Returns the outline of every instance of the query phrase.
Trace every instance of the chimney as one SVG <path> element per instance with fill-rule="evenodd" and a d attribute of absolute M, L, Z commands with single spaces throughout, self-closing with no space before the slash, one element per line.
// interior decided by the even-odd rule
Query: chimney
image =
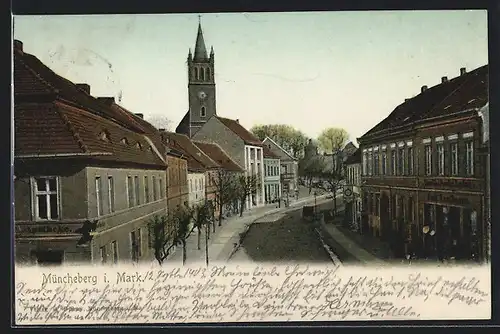
<path fill-rule="evenodd" d="M 83 83 L 80 83 L 76 84 L 76 87 L 81 90 L 85 92 L 90 95 L 90 85 Z"/>
<path fill-rule="evenodd" d="M 115 103 L 115 101 L 114 97 L 97 97 L 98 101 L 107 105 L 111 105 Z"/>
<path fill-rule="evenodd" d="M 165 132 L 165 129 L 163 128 L 159 128 L 158 131 L 161 132 Z"/>
<path fill-rule="evenodd" d="M 23 43 L 19 40 L 14 40 L 13 43 L 13 49 L 17 51 L 22 54 L 23 54 Z"/>
<path fill-rule="evenodd" d="M 463 67 L 461 68 L 460 69 L 460 75 L 462 75 L 466 74 L 466 69 L 467 68 Z"/>
<path fill-rule="evenodd" d="M 405 98 L 405 102 L 409 101 L 410 99 L 409 98 Z"/>
<path fill-rule="evenodd" d="M 421 93 L 422 93 L 428 89 L 428 86 L 425 85 L 421 87 Z"/>
<path fill-rule="evenodd" d="M 135 113 L 136 116 L 142 119 L 144 119 L 144 115 L 141 113 Z"/>
<path fill-rule="evenodd" d="M 239 124 L 239 119 L 234 120 Z"/>
<path fill-rule="evenodd" d="M 442 83 L 448 82 L 448 78 L 445 76 L 444 75 L 441 79 Z"/>

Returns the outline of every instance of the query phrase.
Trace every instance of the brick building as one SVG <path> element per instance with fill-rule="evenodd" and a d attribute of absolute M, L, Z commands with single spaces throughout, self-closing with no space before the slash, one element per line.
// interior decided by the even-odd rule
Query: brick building
<path fill-rule="evenodd" d="M 90 95 L 90 87 L 85 84 L 75 84 L 53 72 L 34 56 L 25 52 L 21 41 L 14 41 L 14 108 L 15 138 L 14 150 L 15 174 L 14 186 L 15 206 L 15 252 L 16 262 L 34 263 L 119 262 L 150 260 L 153 254 L 148 247 L 148 233 L 147 222 L 156 214 L 160 215 L 166 213 L 167 203 L 165 190 L 166 178 L 166 161 L 164 146 L 153 136 L 149 136 L 134 115 L 114 108 Z"/>
<path fill-rule="evenodd" d="M 457 259 L 483 259 L 486 251 L 485 206 L 485 172 L 484 163 L 478 154 L 478 149 L 481 145 L 482 122 L 477 111 L 488 102 L 488 66 L 486 65 L 467 73 L 463 67 L 459 76 L 449 80 L 444 76 L 439 84 L 430 88 L 423 86 L 420 94 L 399 105 L 390 115 L 358 139 L 362 153 L 362 184 L 364 220 L 369 232 L 391 243 L 396 254 L 402 257 L 406 254 L 415 252 L 419 257 L 453 257 Z"/>
<path fill-rule="evenodd" d="M 181 206 L 187 206 L 189 201 L 188 174 L 188 166 L 187 159 L 182 152 L 175 149 L 170 149 L 167 153 L 167 162 L 168 166 L 167 173 L 167 193 L 168 207 L 170 211 Z"/>
<path fill-rule="evenodd" d="M 218 168 L 220 168 L 219 164 L 214 161 L 193 142 L 190 138 L 183 134 L 161 131 L 163 141 L 168 147 L 179 151 L 187 158 L 187 170 L 188 192 L 191 204 L 200 204 L 206 200 L 215 209 L 214 213 L 217 217 L 218 213 L 216 207 L 216 188 L 212 181 L 213 178 L 216 173 Z M 199 199 L 197 195 L 201 195 L 203 200 Z"/>

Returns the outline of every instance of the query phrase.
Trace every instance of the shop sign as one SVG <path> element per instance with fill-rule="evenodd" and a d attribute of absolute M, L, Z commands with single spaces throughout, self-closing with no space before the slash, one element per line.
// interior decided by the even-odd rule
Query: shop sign
<path fill-rule="evenodd" d="M 458 205 L 469 206 L 470 202 L 467 198 L 463 197 L 459 197 L 452 194 L 429 194 L 428 199 L 431 201 L 447 203 L 451 205 Z"/>
<path fill-rule="evenodd" d="M 458 189 L 462 189 L 475 190 L 479 189 L 479 183 L 474 180 L 465 179 L 447 178 L 434 178 L 430 179 L 426 178 L 423 181 L 423 186 L 426 187 L 449 188 Z"/>
<path fill-rule="evenodd" d="M 16 224 L 15 227 L 15 232 L 19 234 L 78 234 L 77 230 L 83 225 L 81 223 L 75 224 L 62 224 L 56 223 L 50 224 L 44 223 L 46 224 L 33 223 L 35 224 L 24 224 L 20 225 Z"/>

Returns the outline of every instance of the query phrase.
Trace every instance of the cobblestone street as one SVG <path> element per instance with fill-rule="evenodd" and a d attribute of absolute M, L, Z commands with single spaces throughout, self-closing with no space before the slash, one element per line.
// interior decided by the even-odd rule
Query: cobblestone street
<path fill-rule="evenodd" d="M 231 257 L 230 262 L 306 262 L 310 263 L 327 262 L 331 262 L 329 255 L 322 245 L 312 226 L 308 223 L 302 221 L 301 216 L 301 208 L 285 214 L 280 213 L 273 215 L 267 216 L 259 220 L 252 224 L 244 238 L 242 245 L 235 254 Z"/>

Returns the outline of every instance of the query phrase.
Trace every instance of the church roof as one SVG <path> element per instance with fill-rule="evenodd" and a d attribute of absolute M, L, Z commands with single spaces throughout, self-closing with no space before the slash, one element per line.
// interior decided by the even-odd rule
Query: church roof
<path fill-rule="evenodd" d="M 190 111 L 188 110 L 179 123 L 175 130 L 175 132 L 179 134 L 183 134 L 189 137 L 190 137 Z"/>
<path fill-rule="evenodd" d="M 197 36 L 196 40 L 194 53 L 193 60 L 196 61 L 202 61 L 208 59 L 207 52 L 205 44 L 202 30 L 201 23 L 199 23 L 198 28 Z"/>
<path fill-rule="evenodd" d="M 229 129 L 233 132 L 239 137 L 248 145 L 258 146 L 262 146 L 262 142 L 250 132 L 241 125 L 238 120 L 229 119 L 217 116 L 214 116 L 223 124 Z"/>

